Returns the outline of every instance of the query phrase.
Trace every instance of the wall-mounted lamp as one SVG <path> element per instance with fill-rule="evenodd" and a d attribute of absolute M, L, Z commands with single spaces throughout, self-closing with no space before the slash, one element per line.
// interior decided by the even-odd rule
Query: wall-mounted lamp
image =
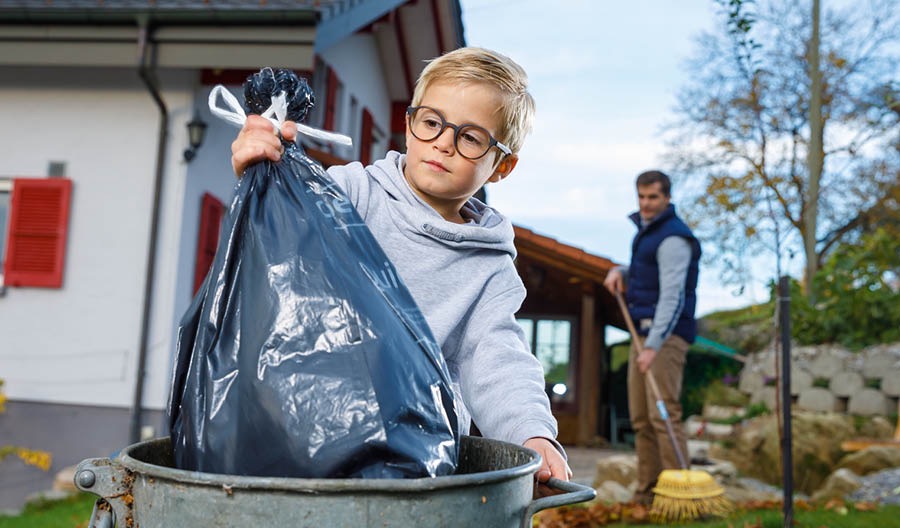
<path fill-rule="evenodd" d="M 187 123 L 188 134 L 190 147 L 184 151 L 184 159 L 189 162 L 196 156 L 196 152 L 202 144 L 204 140 L 207 127 L 207 124 L 203 121 L 195 114 L 191 121 Z"/>

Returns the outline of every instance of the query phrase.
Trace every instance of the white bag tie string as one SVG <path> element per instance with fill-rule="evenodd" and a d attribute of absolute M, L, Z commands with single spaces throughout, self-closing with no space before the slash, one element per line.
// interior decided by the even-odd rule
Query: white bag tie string
<path fill-rule="evenodd" d="M 211 90 L 208 100 L 210 110 L 214 115 L 239 127 L 243 127 L 247 117 L 245 112 L 237 98 L 222 85 L 217 85 Z M 281 127 L 285 120 L 287 111 L 286 93 L 282 92 L 272 97 L 271 106 L 260 115 L 270 121 L 275 129 L 280 132 Z M 324 141 L 348 146 L 352 146 L 352 139 L 345 135 L 317 129 L 300 123 L 295 123 L 299 133 Z M 219 107 L 218 103 L 220 97 L 225 102 L 226 108 Z"/>

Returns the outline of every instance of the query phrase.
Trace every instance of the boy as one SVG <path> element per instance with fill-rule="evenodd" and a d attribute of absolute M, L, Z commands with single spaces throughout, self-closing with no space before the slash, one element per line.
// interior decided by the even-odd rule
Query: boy
<path fill-rule="evenodd" d="M 485 436 L 520 444 L 537 451 L 544 460 L 536 478 L 544 483 L 550 476 L 567 481 L 571 473 L 556 438 L 556 420 L 551 416 L 541 365 L 529 351 L 524 334 L 514 318 L 526 294 L 514 266 L 513 230 L 510 221 L 472 196 L 487 182 L 495 183 L 507 177 L 516 165 L 525 134 L 530 130 L 534 107 L 524 70 L 507 57 L 481 48 L 461 48 L 431 61 L 418 78 L 411 107 L 407 110 L 406 154 L 391 152 L 367 168 L 356 162 L 327 169 L 330 176 L 341 186 L 383 248 L 419 306 L 445 356 L 457 400 L 460 420 L 466 434 L 471 417 Z M 279 160 L 282 144 L 268 120 L 250 115 L 232 146 L 232 166 L 239 177 L 250 164 L 266 159 Z M 296 139 L 296 124 L 286 121 L 280 133 L 289 141 Z"/>

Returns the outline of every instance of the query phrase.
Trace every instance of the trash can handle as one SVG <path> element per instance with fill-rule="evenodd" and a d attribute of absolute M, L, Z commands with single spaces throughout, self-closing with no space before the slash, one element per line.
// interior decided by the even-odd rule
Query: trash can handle
<path fill-rule="evenodd" d="M 132 525 L 130 504 L 133 478 L 129 478 L 128 470 L 115 461 L 105 458 L 84 459 L 76 468 L 74 482 L 77 488 L 82 491 L 92 493 L 100 497 L 96 502 L 88 524 L 88 528 L 112 528 L 117 523 L 120 527 Z"/>
<path fill-rule="evenodd" d="M 90 518 L 88 524 L 88 528 L 114 528 L 115 522 L 113 515 L 108 504 L 104 504 L 105 500 L 101 498 L 96 501 Z"/>
<path fill-rule="evenodd" d="M 596 490 L 590 487 L 569 481 L 564 481 L 552 477 L 544 484 L 552 489 L 560 490 L 566 493 L 549 496 L 533 500 L 526 509 L 524 518 L 522 522 L 522 528 L 530 528 L 532 525 L 532 518 L 534 514 L 545 509 L 557 507 L 591 500 L 596 497 Z"/>

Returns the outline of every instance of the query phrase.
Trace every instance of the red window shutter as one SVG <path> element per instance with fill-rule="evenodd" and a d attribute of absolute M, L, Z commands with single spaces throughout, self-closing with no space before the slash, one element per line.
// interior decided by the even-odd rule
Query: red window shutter
<path fill-rule="evenodd" d="M 326 89 L 325 110 L 323 125 L 323 129 L 328 130 L 334 130 L 335 124 L 335 118 L 337 101 L 336 100 L 339 81 L 333 69 L 329 67 L 327 70 Z"/>
<path fill-rule="evenodd" d="M 203 282 L 213 262 L 218 244 L 221 223 L 225 209 L 223 203 L 209 193 L 204 193 L 202 198 L 200 222 L 198 233 L 198 244 L 196 258 L 193 292 L 195 295 Z"/>
<path fill-rule="evenodd" d="M 362 111 L 360 150 L 360 161 L 364 167 L 365 166 L 369 165 L 372 157 L 371 153 L 373 140 L 373 118 L 370 112 L 365 107 Z"/>
<path fill-rule="evenodd" d="M 62 288 L 72 183 L 68 178 L 20 178 L 13 181 L 7 252 L 4 269 L 4 281 L 7 286 Z"/>

